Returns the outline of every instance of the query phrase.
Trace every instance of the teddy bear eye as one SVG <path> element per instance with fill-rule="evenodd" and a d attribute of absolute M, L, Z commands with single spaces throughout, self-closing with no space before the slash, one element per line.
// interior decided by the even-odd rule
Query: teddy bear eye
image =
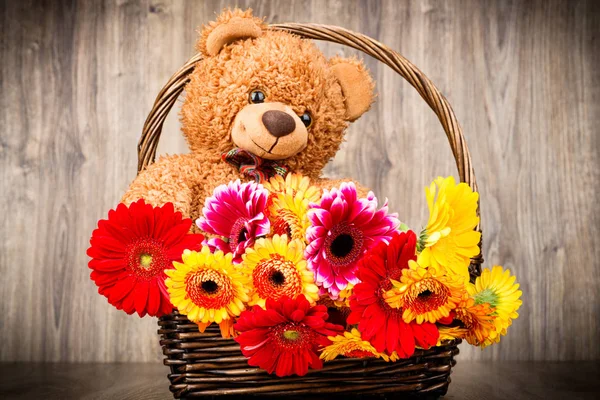
<path fill-rule="evenodd" d="M 265 94 L 260 90 L 253 90 L 250 94 L 249 99 L 250 103 L 258 104 L 259 103 L 263 103 L 265 100 Z"/>
<path fill-rule="evenodd" d="M 310 113 L 311 112 L 305 111 L 300 117 L 300 118 L 303 123 L 307 128 L 311 126 L 312 122 L 312 117 Z"/>

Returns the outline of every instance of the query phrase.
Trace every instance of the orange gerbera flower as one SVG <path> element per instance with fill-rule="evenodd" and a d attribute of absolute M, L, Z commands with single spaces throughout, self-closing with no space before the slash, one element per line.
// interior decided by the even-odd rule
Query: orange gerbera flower
<path fill-rule="evenodd" d="M 489 303 L 476 304 L 474 299 L 465 294 L 461 302 L 454 311 L 456 320 L 460 321 L 460 327 L 466 329 L 466 332 L 461 332 L 469 344 L 474 345 L 481 345 L 494 331 L 494 321 L 495 317 L 493 308 L 491 308 Z"/>
<path fill-rule="evenodd" d="M 491 270 L 487 268 L 483 270 L 481 275 L 476 279 L 475 284 L 468 284 L 467 289 L 469 293 L 474 299 L 476 304 L 485 303 L 489 303 L 494 310 L 495 320 L 494 322 L 495 328 L 487 339 L 480 345 L 483 348 L 500 341 L 500 337 L 506 335 L 508 328 L 518 316 L 517 312 L 522 303 L 520 299 L 522 292 L 516 282 L 516 277 L 511 274 L 510 270 L 505 270 L 500 266 L 494 266 Z"/>
<path fill-rule="evenodd" d="M 422 267 L 410 259 L 408 268 L 402 270 L 401 282 L 392 280 L 393 288 L 384 294 L 386 301 L 391 307 L 403 309 L 403 319 L 407 324 L 414 320 L 419 324 L 426 322 L 434 323 L 441 319 L 449 316 L 451 310 L 457 306 L 466 290 L 460 277 L 449 275 L 444 271 L 436 271 L 435 269 Z"/>

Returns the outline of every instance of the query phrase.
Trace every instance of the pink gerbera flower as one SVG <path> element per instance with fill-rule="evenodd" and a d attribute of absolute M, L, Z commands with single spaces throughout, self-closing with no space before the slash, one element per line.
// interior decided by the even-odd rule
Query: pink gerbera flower
<path fill-rule="evenodd" d="M 387 200 L 379 210 L 377 199 L 371 191 L 366 198 L 359 199 L 354 183 L 341 183 L 340 189 L 325 190 L 319 204 L 312 204 L 309 213 L 311 225 L 307 230 L 306 238 L 309 244 L 305 252 L 309 267 L 315 274 L 317 284 L 323 287 L 333 298 L 337 298 L 339 292 L 347 287 L 349 283 L 356 284 L 359 280 L 356 275 L 356 268 L 357 262 L 365 252 L 381 241 L 388 241 L 400 224 L 396 214 L 388 214 Z"/>
<path fill-rule="evenodd" d="M 233 252 L 234 260 L 239 261 L 246 248 L 253 246 L 255 239 L 268 234 L 270 230 L 270 223 L 264 213 L 269 193 L 262 185 L 252 182 L 241 184 L 239 179 L 226 185 L 220 185 L 215 189 L 212 197 L 208 197 L 203 208 L 203 216 L 196 221 L 198 227 L 207 233 L 219 236 L 205 241 L 210 246 L 226 252 Z"/>

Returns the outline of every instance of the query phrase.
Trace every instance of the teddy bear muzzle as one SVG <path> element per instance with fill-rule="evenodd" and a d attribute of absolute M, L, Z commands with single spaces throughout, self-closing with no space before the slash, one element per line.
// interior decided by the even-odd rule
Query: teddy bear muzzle
<path fill-rule="evenodd" d="M 272 160 L 284 160 L 297 154 L 307 146 L 308 136 L 307 128 L 289 106 L 282 103 L 274 102 L 272 103 L 248 104 L 236 114 L 231 132 L 232 139 L 235 145 L 260 157 Z"/>

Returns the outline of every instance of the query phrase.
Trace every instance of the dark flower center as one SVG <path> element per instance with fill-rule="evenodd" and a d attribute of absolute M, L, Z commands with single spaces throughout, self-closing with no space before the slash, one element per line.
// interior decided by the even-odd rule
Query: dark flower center
<path fill-rule="evenodd" d="M 244 229 L 241 229 L 238 235 L 238 243 L 243 241 L 247 240 L 247 233 L 248 233 L 246 228 L 242 228 Z"/>
<path fill-rule="evenodd" d="M 197 271 L 189 273 L 185 278 L 185 289 L 187 294 L 190 299 L 196 306 L 208 309 L 218 309 L 224 307 L 232 301 L 234 294 L 231 281 L 229 277 L 215 270 L 203 268 Z"/>
<path fill-rule="evenodd" d="M 260 298 L 267 299 L 278 299 L 283 296 L 294 297 L 302 292 L 302 278 L 295 265 L 292 261 L 286 259 L 279 254 L 271 254 L 270 257 L 262 260 L 256 265 L 252 273 L 252 276 L 255 289 Z"/>
<path fill-rule="evenodd" d="M 218 284 L 212 280 L 207 280 L 209 281 L 202 282 L 201 286 L 204 291 L 209 294 L 211 294 L 215 293 L 218 289 Z"/>
<path fill-rule="evenodd" d="M 229 244 L 231 251 L 235 254 L 236 251 L 239 244 L 244 242 L 250 239 L 250 235 L 246 226 L 246 218 L 239 218 L 234 224 L 231 230 L 229 238 Z"/>
<path fill-rule="evenodd" d="M 413 309 L 417 313 L 422 314 L 436 309 L 443 305 L 447 300 L 450 294 L 449 289 L 438 281 L 430 279 L 426 279 L 421 282 L 420 287 L 415 287 L 411 292 L 410 288 L 406 299 L 406 305 Z"/>
<path fill-rule="evenodd" d="M 477 325 L 477 320 L 471 315 L 463 309 L 457 309 L 456 312 L 455 318 L 453 322 L 450 326 L 461 328 L 470 329 Z"/>
<path fill-rule="evenodd" d="M 354 247 L 354 240 L 351 235 L 347 234 L 341 234 L 335 238 L 332 242 L 330 247 L 332 254 L 339 258 L 347 256 L 353 249 Z"/>
<path fill-rule="evenodd" d="M 275 285 L 283 285 L 285 282 L 285 278 L 284 274 L 280 271 L 274 271 L 271 276 L 270 278 L 271 282 Z"/>
<path fill-rule="evenodd" d="M 332 228 L 327 237 L 324 245 L 327 258 L 331 264 L 340 267 L 344 267 L 352 265 L 356 262 L 363 252 L 363 235 L 362 231 L 350 225 L 344 223 L 340 223 Z"/>

